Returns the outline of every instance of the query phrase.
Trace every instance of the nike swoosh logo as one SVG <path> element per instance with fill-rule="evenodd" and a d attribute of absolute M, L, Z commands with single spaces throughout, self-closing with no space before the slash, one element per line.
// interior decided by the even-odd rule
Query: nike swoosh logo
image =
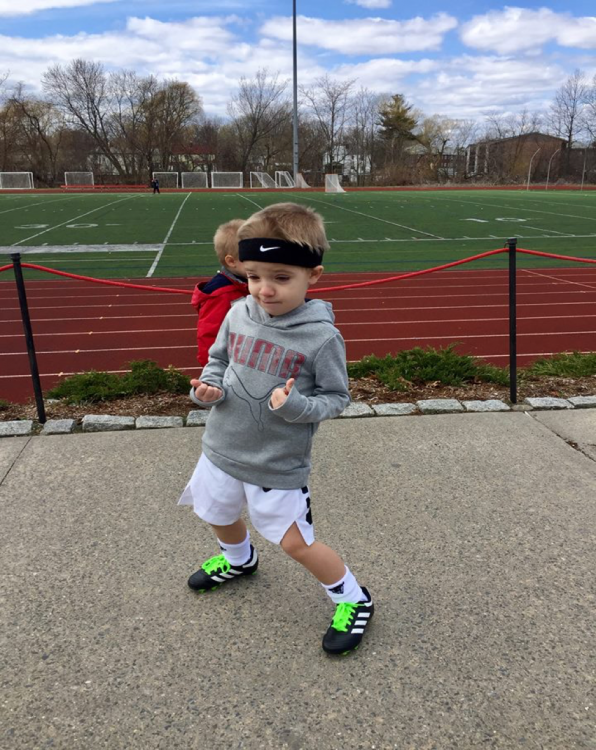
<path fill-rule="evenodd" d="M 262 246 L 260 246 L 260 251 L 263 252 L 267 252 L 273 250 L 280 249 L 280 247 L 271 247 L 265 248 Z"/>

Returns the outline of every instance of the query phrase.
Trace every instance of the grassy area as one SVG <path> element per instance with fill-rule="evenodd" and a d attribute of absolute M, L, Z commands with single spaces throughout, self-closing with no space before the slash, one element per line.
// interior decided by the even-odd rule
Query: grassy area
<path fill-rule="evenodd" d="M 217 269 L 211 243 L 217 225 L 232 218 L 245 218 L 261 207 L 287 199 L 313 206 L 324 215 L 332 247 L 324 262 L 329 272 L 344 272 L 417 270 L 438 265 L 502 246 L 508 237 L 517 236 L 522 247 L 596 259 L 596 192 L 504 191 L 352 192 L 340 195 L 320 193 L 287 192 L 123 194 L 46 194 L 0 195 L 0 224 L 3 254 L 25 247 L 25 260 L 76 273 L 107 278 L 140 277 L 205 276 Z M 519 258 L 520 267 L 555 267 L 566 263 L 524 256 Z M 483 268 L 504 267 L 507 258 L 500 256 L 480 262 Z M 39 278 L 39 272 L 27 272 L 28 277 Z"/>

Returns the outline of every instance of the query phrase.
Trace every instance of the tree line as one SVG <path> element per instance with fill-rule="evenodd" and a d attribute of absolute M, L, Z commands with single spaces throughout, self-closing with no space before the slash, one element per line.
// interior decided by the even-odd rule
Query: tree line
<path fill-rule="evenodd" d="M 0 79 L 0 171 L 32 171 L 37 185 L 61 185 L 65 171 L 93 171 L 98 181 L 126 184 L 147 183 L 153 171 L 259 171 L 292 170 L 293 136 L 293 111 L 289 82 L 263 68 L 252 78 L 242 77 L 229 102 L 225 118 L 206 115 L 200 95 L 187 82 L 139 75 L 129 70 L 109 72 L 99 63 L 76 58 L 67 65 L 53 65 L 43 74 L 41 94 L 33 95 L 21 84 L 11 87 Z M 567 154 L 580 143 L 593 148 L 596 144 L 596 75 L 591 82 L 579 69 L 560 87 L 547 111 L 504 115 L 494 110 L 480 122 L 435 114 L 428 116 L 413 107 L 402 94 L 380 95 L 358 85 L 357 80 L 341 81 L 326 75 L 299 89 L 299 135 L 300 169 L 311 184 L 321 184 L 324 173 L 336 172 L 349 184 L 390 185 L 462 181 L 470 176 L 465 156 L 469 144 L 520 136 L 540 131 L 561 137 L 567 145 Z M 513 164 L 501 163 L 497 179 L 512 179 Z M 569 155 L 558 171 L 563 174 L 570 171 Z"/>

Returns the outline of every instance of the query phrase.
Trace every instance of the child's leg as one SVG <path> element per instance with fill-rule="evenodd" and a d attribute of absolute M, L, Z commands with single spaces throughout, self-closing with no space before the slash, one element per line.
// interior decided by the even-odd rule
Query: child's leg
<path fill-rule="evenodd" d="M 309 546 L 305 541 L 295 522 L 288 530 L 281 541 L 280 545 L 287 554 L 305 567 L 324 585 L 329 586 L 336 582 L 344 576 L 346 566 L 336 552 L 322 543 L 316 541 Z"/>
<path fill-rule="evenodd" d="M 218 540 L 219 541 L 233 545 L 240 544 L 247 538 L 247 528 L 242 518 L 230 525 L 221 526 L 210 524 Z"/>

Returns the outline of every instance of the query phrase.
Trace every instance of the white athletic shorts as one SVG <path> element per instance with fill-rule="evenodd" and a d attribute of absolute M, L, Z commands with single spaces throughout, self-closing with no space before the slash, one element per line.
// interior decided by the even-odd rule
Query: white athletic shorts
<path fill-rule="evenodd" d="M 290 527 L 295 523 L 309 547 L 314 541 L 314 531 L 310 507 L 310 494 L 308 486 L 289 490 L 264 488 L 235 479 L 214 465 L 203 453 L 179 501 L 178 505 L 193 505 L 194 511 L 200 518 L 211 524 L 225 526 L 230 525 L 240 518 L 246 504 L 253 527 L 265 538 L 275 544 L 279 544 Z"/>

